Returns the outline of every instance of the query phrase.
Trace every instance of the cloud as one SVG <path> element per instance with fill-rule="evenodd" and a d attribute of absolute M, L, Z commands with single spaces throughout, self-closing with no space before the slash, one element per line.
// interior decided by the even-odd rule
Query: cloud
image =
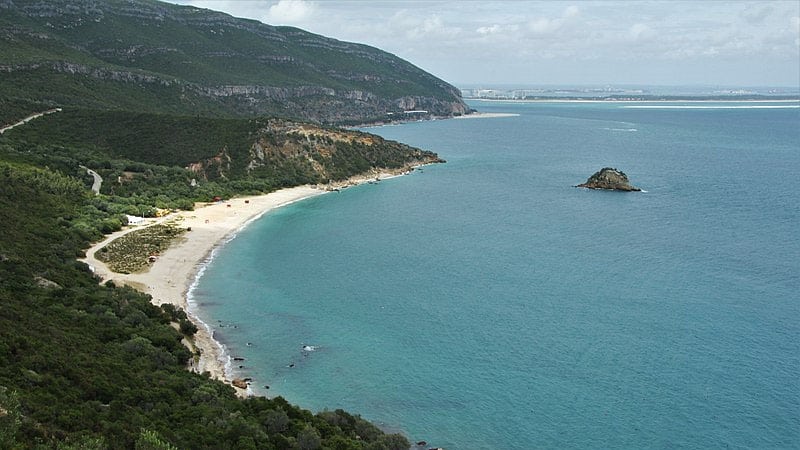
<path fill-rule="evenodd" d="M 271 24 L 301 24 L 314 16 L 317 8 L 314 2 L 303 0 L 279 0 L 277 3 L 269 7 L 268 11 L 264 17 L 264 21 Z"/>
<path fill-rule="evenodd" d="M 533 34 L 540 35 L 548 35 L 555 34 L 572 24 L 575 23 L 581 12 L 577 6 L 572 5 L 566 8 L 562 13 L 560 17 L 551 18 L 541 17 L 531 20 L 528 24 L 528 28 Z"/>
<path fill-rule="evenodd" d="M 767 4 L 768 5 L 748 5 L 739 15 L 746 20 L 749 24 L 758 24 L 762 23 L 771 15 L 774 10 L 772 6 Z"/>
<path fill-rule="evenodd" d="M 450 81 L 462 81 L 465 76 L 498 80 L 518 73 L 536 75 L 537 82 L 560 82 L 563 78 L 556 75 L 549 78 L 535 74 L 566 73 L 578 79 L 578 72 L 589 81 L 603 66 L 610 77 L 616 69 L 622 74 L 658 74 L 657 68 L 668 67 L 677 82 L 691 83 L 697 73 L 705 83 L 713 74 L 726 74 L 731 79 L 752 77 L 759 73 L 771 79 L 796 82 L 800 65 L 800 2 L 770 0 L 723 2 L 714 0 L 628 1 L 621 0 L 579 1 L 498 0 L 486 1 L 441 0 L 419 1 L 395 0 L 364 1 L 356 0 L 168 0 L 228 12 L 239 17 L 250 17 L 272 24 L 289 24 L 330 37 L 374 46 L 395 54 Z"/>
<path fill-rule="evenodd" d="M 654 37 L 655 33 L 652 28 L 647 25 L 641 23 L 637 23 L 632 25 L 628 31 L 628 35 L 631 40 L 636 41 L 645 41 L 650 39 Z"/>
<path fill-rule="evenodd" d="M 494 24 L 490 26 L 485 26 L 479 27 L 476 31 L 478 34 L 485 35 L 497 34 L 503 31 L 503 27 L 502 26 L 497 24 Z"/>
<path fill-rule="evenodd" d="M 580 15 L 580 8 L 574 5 L 571 5 L 564 10 L 563 17 L 566 19 L 572 18 L 576 17 Z"/>
<path fill-rule="evenodd" d="M 561 28 L 563 22 L 559 19 L 554 19 L 540 18 L 536 19 L 529 23 L 529 28 L 533 33 L 540 34 L 549 34 L 554 32 Z"/>
<path fill-rule="evenodd" d="M 415 12 L 411 12 L 407 10 L 401 10 L 396 13 L 384 27 L 384 32 L 388 32 L 393 36 L 402 35 L 411 40 L 432 40 L 437 43 L 445 39 L 452 39 L 462 35 L 462 28 L 448 25 L 439 14 L 431 13 L 427 16 L 422 16 Z"/>

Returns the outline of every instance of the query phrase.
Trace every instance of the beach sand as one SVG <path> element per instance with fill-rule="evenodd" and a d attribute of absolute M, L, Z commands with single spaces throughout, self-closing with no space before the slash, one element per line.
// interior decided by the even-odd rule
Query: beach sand
<path fill-rule="evenodd" d="M 516 113 L 492 113 L 476 112 L 472 112 L 474 113 L 458 116 L 453 117 L 453 119 L 473 119 L 494 118 L 515 117 L 520 115 Z"/>
<path fill-rule="evenodd" d="M 112 280 L 119 285 L 128 285 L 151 295 L 154 304 L 170 303 L 179 306 L 189 313 L 199 330 L 194 337 L 193 346 L 201 352 L 198 364 L 192 364 L 191 369 L 200 373 L 208 371 L 213 378 L 230 382 L 226 377 L 222 346 L 214 340 L 209 331 L 192 313 L 187 302 L 187 292 L 201 266 L 214 247 L 224 241 L 226 237 L 272 209 L 326 192 L 309 186 L 299 186 L 257 196 L 235 198 L 228 201 L 209 204 L 198 204 L 194 211 L 181 211 L 162 218 L 147 220 L 145 224 L 136 225 L 110 235 L 90 248 L 84 260 L 103 281 Z M 167 221 L 176 221 L 180 228 L 192 228 L 153 262 L 145 273 L 121 274 L 113 272 L 102 262 L 95 258 L 95 253 L 110 242 L 125 234 L 156 223 Z M 239 395 L 247 395 L 246 390 L 236 388 Z"/>
<path fill-rule="evenodd" d="M 80 260 L 88 264 L 103 282 L 111 280 L 118 285 L 128 285 L 152 296 L 152 302 L 157 305 L 171 303 L 185 310 L 198 329 L 192 342 L 185 342 L 190 349 L 200 351 L 200 360 L 190 365 L 189 369 L 199 373 L 209 372 L 210 376 L 230 384 L 225 368 L 228 359 L 221 344 L 214 339 L 211 332 L 189 307 L 187 293 L 196 276 L 213 249 L 220 244 L 225 242 L 226 238 L 270 210 L 333 190 L 340 189 L 378 179 L 387 179 L 406 172 L 409 168 L 390 172 L 376 171 L 357 176 L 345 181 L 319 187 L 301 186 L 279 190 L 265 195 L 241 197 L 222 202 L 195 204 L 195 211 L 181 211 L 156 219 L 148 219 L 141 223 L 111 234 L 87 250 L 86 257 Z M 141 273 L 121 274 L 113 272 L 101 261 L 95 259 L 95 253 L 112 241 L 128 233 L 165 221 L 175 221 L 179 227 L 191 229 L 175 242 Z M 234 386 L 239 396 L 247 396 L 251 392 Z"/>

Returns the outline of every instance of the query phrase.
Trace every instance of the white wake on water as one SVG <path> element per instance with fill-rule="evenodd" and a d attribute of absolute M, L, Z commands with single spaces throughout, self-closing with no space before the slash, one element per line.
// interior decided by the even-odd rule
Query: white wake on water
<path fill-rule="evenodd" d="M 611 131 L 615 131 L 632 132 L 636 132 L 639 130 L 635 128 L 618 128 L 604 127 L 600 129 Z"/>

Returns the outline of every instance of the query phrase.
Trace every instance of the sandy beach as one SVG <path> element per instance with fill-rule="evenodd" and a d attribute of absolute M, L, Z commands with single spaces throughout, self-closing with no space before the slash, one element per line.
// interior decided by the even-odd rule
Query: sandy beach
<path fill-rule="evenodd" d="M 87 263 L 103 282 L 110 280 L 119 285 L 127 285 L 151 295 L 154 304 L 170 303 L 185 309 L 198 329 L 192 342 L 184 342 L 191 348 L 200 352 L 198 363 L 192 363 L 189 369 L 198 373 L 209 372 L 212 377 L 230 383 L 225 368 L 227 361 L 222 345 L 213 338 L 210 331 L 189 306 L 187 296 L 188 291 L 202 265 L 215 247 L 224 242 L 232 234 L 271 210 L 307 198 L 377 179 L 391 178 L 407 171 L 405 169 L 394 172 L 371 172 L 328 186 L 301 186 L 279 190 L 265 195 L 240 197 L 221 202 L 195 204 L 195 211 L 179 211 L 160 218 L 150 219 L 106 236 L 103 240 L 92 246 L 81 261 Z M 114 240 L 128 233 L 165 221 L 176 221 L 178 227 L 190 229 L 155 260 L 144 273 L 121 274 L 112 271 L 102 262 L 95 258 L 95 253 Z M 248 390 L 234 387 L 240 396 L 249 396 Z"/>
<path fill-rule="evenodd" d="M 118 284 L 128 285 L 151 295 L 155 304 L 172 303 L 186 310 L 198 327 L 193 343 L 201 354 L 198 364 L 192 364 L 191 370 L 202 373 L 208 371 L 213 378 L 231 382 L 226 377 L 222 346 L 214 340 L 209 331 L 194 315 L 187 302 L 187 292 L 203 262 L 213 249 L 230 235 L 270 210 L 300 200 L 327 192 L 307 185 L 281 190 L 260 196 L 242 197 L 211 204 L 198 204 L 194 211 L 182 211 L 157 219 L 150 219 L 143 223 L 112 234 L 90 248 L 84 261 L 105 281 L 112 280 Z M 95 252 L 120 236 L 147 226 L 166 221 L 178 221 L 178 226 L 192 229 L 160 256 L 145 273 L 121 274 L 110 271 L 106 265 L 95 258 Z M 236 388 L 239 395 L 247 395 L 246 390 Z"/>
<path fill-rule="evenodd" d="M 520 115 L 516 113 L 492 113 L 476 112 L 472 112 L 474 113 L 458 116 L 453 117 L 453 119 L 475 119 L 494 118 L 515 117 Z"/>

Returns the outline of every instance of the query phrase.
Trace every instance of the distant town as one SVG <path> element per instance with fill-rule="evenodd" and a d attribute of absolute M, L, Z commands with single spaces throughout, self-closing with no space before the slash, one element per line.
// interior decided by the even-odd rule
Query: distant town
<path fill-rule="evenodd" d="M 682 86 L 623 87 L 615 86 L 589 87 L 564 87 L 560 86 L 540 87 L 514 87 L 510 86 L 494 87 L 472 86 L 460 88 L 464 99 L 517 100 L 597 100 L 620 101 L 703 100 L 800 100 L 800 89 L 793 87 L 725 88 Z"/>

